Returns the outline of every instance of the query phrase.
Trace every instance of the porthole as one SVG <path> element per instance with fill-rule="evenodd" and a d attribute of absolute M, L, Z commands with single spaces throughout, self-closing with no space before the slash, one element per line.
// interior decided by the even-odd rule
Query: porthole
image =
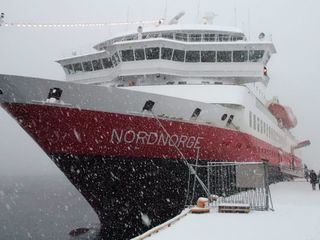
<path fill-rule="evenodd" d="M 227 114 L 223 114 L 221 118 L 222 121 L 225 121 L 227 119 L 228 115 Z"/>

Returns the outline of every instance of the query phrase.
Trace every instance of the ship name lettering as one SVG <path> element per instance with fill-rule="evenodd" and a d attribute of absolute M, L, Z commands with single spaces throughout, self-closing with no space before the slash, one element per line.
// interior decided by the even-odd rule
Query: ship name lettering
<path fill-rule="evenodd" d="M 153 132 L 139 131 L 135 131 L 131 129 L 127 130 L 121 129 L 113 129 L 111 135 L 110 143 L 115 144 L 136 144 L 149 145 L 168 146 L 172 147 L 176 146 L 179 148 L 200 148 L 200 140 L 204 138 L 200 137 L 175 134 L 171 135 L 162 132 Z"/>

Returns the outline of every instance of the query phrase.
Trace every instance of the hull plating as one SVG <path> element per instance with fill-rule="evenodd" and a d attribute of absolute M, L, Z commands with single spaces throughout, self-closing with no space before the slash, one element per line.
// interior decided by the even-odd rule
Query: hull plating
<path fill-rule="evenodd" d="M 70 108 L 44 105 L 11 103 L 2 105 L 46 152 L 74 185 L 83 195 L 95 210 L 99 217 L 107 239 L 129 239 L 177 215 L 183 208 L 187 200 L 189 170 L 181 161 L 182 157 L 175 146 L 179 148 L 187 160 L 192 161 L 196 159 L 199 150 L 200 163 L 205 165 L 207 161 L 259 161 L 264 158 L 274 165 L 279 164 L 279 159 L 275 153 L 278 149 L 242 132 L 224 128 L 218 128 L 210 125 L 166 119 L 156 119 L 151 116 L 142 116 L 83 110 Z M 292 155 L 282 155 L 282 159 L 290 163 Z M 197 189 L 197 195 L 201 195 L 201 190 Z M 201 174 L 205 180 L 205 173 Z"/>

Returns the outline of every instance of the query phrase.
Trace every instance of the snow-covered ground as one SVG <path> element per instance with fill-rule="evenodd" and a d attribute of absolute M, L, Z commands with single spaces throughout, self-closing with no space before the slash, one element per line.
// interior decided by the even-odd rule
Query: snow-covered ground
<path fill-rule="evenodd" d="M 320 240 L 320 192 L 318 186 L 316 191 L 312 191 L 310 183 L 303 180 L 297 180 L 292 182 L 285 182 L 271 185 L 271 192 L 275 211 L 261 212 L 252 212 L 248 214 L 237 214 L 212 212 L 208 214 L 199 215 L 195 214 L 189 214 L 173 225 L 146 239 L 155 240 L 174 240 L 181 239 L 185 240 L 206 239 L 235 240 L 296 240 Z"/>

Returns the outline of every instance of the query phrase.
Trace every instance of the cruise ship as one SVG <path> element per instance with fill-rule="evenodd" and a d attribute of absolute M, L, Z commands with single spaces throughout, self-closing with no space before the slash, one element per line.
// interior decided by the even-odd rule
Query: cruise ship
<path fill-rule="evenodd" d="M 179 214 L 185 205 L 190 168 L 189 163 L 205 164 L 210 161 L 243 162 L 267 162 L 270 167 L 270 178 L 281 179 L 289 176 L 300 176 L 302 172 L 302 163 L 298 150 L 311 142 L 298 140 L 290 131 L 297 125 L 297 120 L 290 108 L 281 104 L 277 98 L 267 99 L 265 93 L 270 79 L 267 67 L 269 60 L 276 51 L 273 41 L 262 32 L 255 40 L 248 39 L 242 30 L 232 27 L 219 27 L 212 23 L 212 17 L 206 17 L 204 24 L 190 25 L 179 24 L 179 19 L 184 14 L 180 14 L 168 22 L 159 21 L 157 25 L 150 28 L 138 27 L 136 31 L 109 39 L 95 45 L 93 53 L 64 59 L 57 61 L 65 69 L 66 81 L 7 75 L 0 75 L 0 104 L 36 142 L 85 198 L 96 212 L 108 239 L 129 239 Z"/>

